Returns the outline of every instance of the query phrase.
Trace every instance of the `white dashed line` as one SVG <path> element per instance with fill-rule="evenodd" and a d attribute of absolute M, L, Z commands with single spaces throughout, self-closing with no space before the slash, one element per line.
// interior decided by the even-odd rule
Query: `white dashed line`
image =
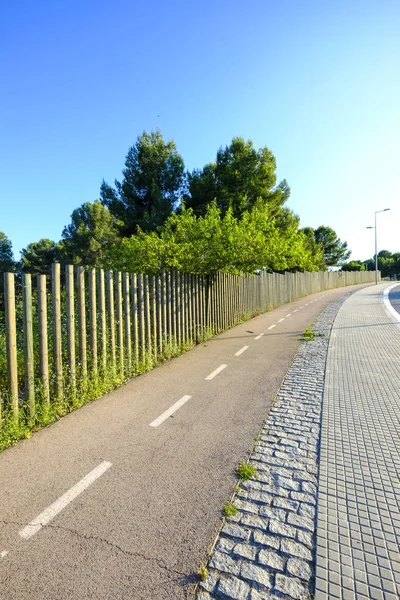
<path fill-rule="evenodd" d="M 285 318 L 281 318 L 278 322 L 279 323 L 283 321 L 284 319 Z"/>
<path fill-rule="evenodd" d="M 173 405 L 166 411 L 151 423 L 150 424 L 151 427 L 157 427 L 167 419 L 190 399 L 193 397 L 189 395 L 185 395 Z"/>
<path fill-rule="evenodd" d="M 224 369 L 228 366 L 226 364 L 222 364 L 209 375 L 204 379 L 207 380 L 211 380 L 217 375 Z"/>
<path fill-rule="evenodd" d="M 268 330 L 274 329 L 273 328 L 277 325 L 274 324 L 272 325 L 269 327 L 268 326 Z"/>
<path fill-rule="evenodd" d="M 294 313 L 298 312 L 298 309 L 297 309 L 292 312 Z"/>
<path fill-rule="evenodd" d="M 261 333 L 254 338 L 256 340 L 260 339 L 263 335 L 264 337 L 264 333 L 265 332 Z"/>
<path fill-rule="evenodd" d="M 20 538 L 28 539 L 37 533 L 42 527 L 46 525 L 69 504 L 112 466 L 112 463 L 104 461 L 94 469 L 47 508 L 28 524 L 26 527 L 19 531 Z"/>
<path fill-rule="evenodd" d="M 286 317 L 290 317 L 291 315 L 291 313 L 290 313 L 286 315 Z"/>
<path fill-rule="evenodd" d="M 9 551 L 5 550 L 1 552 L 0 555 L 1 558 L 5 558 L 9 553 Z"/>
<path fill-rule="evenodd" d="M 246 351 L 249 347 L 250 346 L 243 346 L 239 351 L 235 353 L 235 356 L 239 356 Z"/>
<path fill-rule="evenodd" d="M 304 306 L 302 306 L 298 309 L 300 310 L 304 308 Z"/>

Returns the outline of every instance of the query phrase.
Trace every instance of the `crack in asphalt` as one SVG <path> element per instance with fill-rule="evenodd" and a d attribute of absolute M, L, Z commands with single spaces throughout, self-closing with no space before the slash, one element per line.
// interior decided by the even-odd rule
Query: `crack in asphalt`
<path fill-rule="evenodd" d="M 105 538 L 98 536 L 84 534 L 74 529 L 59 525 L 48 524 L 41 527 L 44 529 L 58 530 L 67 532 L 87 541 L 93 541 L 103 543 L 110 547 L 114 548 L 123 554 L 132 558 L 140 558 L 146 561 L 154 562 L 159 568 L 168 572 L 174 575 L 178 575 L 181 577 L 188 577 L 192 574 L 182 572 L 167 566 L 162 560 L 155 557 L 147 556 L 143 553 L 131 551 L 123 548 L 117 544 Z M 0 525 L 3 526 L 13 525 L 21 528 L 26 525 L 16 521 L 10 521 L 0 520 Z"/>
<path fill-rule="evenodd" d="M 23 527 L 26 525 L 19 522 L 13 521 L 8 521 L 0 520 L 0 525 L 5 526 L 11 525 L 15 525 L 19 527 Z"/>
<path fill-rule="evenodd" d="M 108 546 L 114 548 L 123 554 L 133 558 L 140 558 L 144 560 L 156 563 L 158 567 L 172 574 L 175 574 L 186 578 L 188 574 L 168 567 L 162 560 L 155 557 L 147 556 L 144 554 L 125 549 L 108 539 L 93 535 L 84 534 L 72 528 L 58 525 L 46 525 L 42 528 L 46 529 L 59 530 L 67 532 L 87 541 L 95 541 L 106 544 Z"/>

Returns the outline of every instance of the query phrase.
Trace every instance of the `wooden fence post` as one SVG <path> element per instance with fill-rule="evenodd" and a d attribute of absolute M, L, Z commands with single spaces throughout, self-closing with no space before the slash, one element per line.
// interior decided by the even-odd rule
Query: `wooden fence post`
<path fill-rule="evenodd" d="M 19 410 L 18 403 L 18 383 L 17 360 L 16 320 L 15 293 L 15 279 L 13 273 L 4 273 L 5 316 L 6 336 L 6 351 L 8 378 L 8 385 L 11 407 L 14 418 L 18 419 Z"/>
<path fill-rule="evenodd" d="M 151 328 L 150 303 L 149 277 L 149 276 L 143 274 L 143 282 L 144 304 L 144 321 L 146 342 L 145 343 L 145 347 L 148 357 L 151 358 L 152 354 Z"/>
<path fill-rule="evenodd" d="M 62 363 L 62 346 L 61 323 L 61 300 L 60 277 L 60 263 L 52 263 L 52 300 L 53 322 L 53 362 L 55 381 L 54 379 L 55 389 L 55 396 L 57 400 L 61 400 L 63 392 Z"/>
<path fill-rule="evenodd" d="M 138 297 L 139 319 L 139 330 L 140 350 L 141 360 L 143 364 L 145 362 L 146 352 L 145 324 L 144 291 L 144 277 L 142 273 L 137 276 L 138 282 Z"/>
<path fill-rule="evenodd" d="M 22 281 L 23 315 L 24 354 L 25 387 L 24 394 L 24 398 L 28 409 L 29 419 L 32 421 L 35 417 L 35 397 L 34 374 L 33 330 L 32 311 L 32 293 L 31 274 L 22 274 Z"/>
<path fill-rule="evenodd" d="M 116 358 L 115 335 L 115 320 L 114 297 L 114 275 L 112 270 L 107 271 L 106 277 L 107 281 L 107 298 L 109 339 L 110 348 L 111 364 L 112 373 L 115 375 L 116 369 Z"/>
<path fill-rule="evenodd" d="M 96 270 L 93 268 L 89 268 L 89 303 L 90 335 L 91 363 L 91 367 L 93 375 L 97 375 L 98 371 L 97 327 L 97 318 L 96 295 Z"/>
<path fill-rule="evenodd" d="M 164 295 L 165 301 L 165 325 L 166 325 L 165 329 L 167 337 L 167 343 L 170 344 L 172 336 L 172 315 L 171 292 L 171 275 L 170 270 L 164 274 L 165 276 L 165 297 Z"/>
<path fill-rule="evenodd" d="M 126 352 L 127 360 L 127 374 L 130 378 L 132 374 L 132 355 L 131 332 L 131 315 L 130 304 L 129 273 L 123 273 L 123 284 L 124 326 L 124 343 Z"/>
<path fill-rule="evenodd" d="M 169 295 L 170 301 L 171 323 L 171 329 L 170 333 L 171 339 L 171 344 L 173 338 L 173 343 L 176 347 L 177 343 L 177 333 L 176 318 L 177 314 L 176 309 L 176 289 L 175 276 L 175 272 L 173 269 L 170 273 L 170 278 L 169 280 L 170 284 Z"/>
<path fill-rule="evenodd" d="M 87 351 L 86 328 L 86 317 L 85 294 L 85 274 L 84 267 L 80 266 L 77 269 L 77 297 L 78 319 L 79 354 L 79 358 L 81 371 L 81 375 L 84 379 L 87 375 Z"/>
<path fill-rule="evenodd" d="M 137 278 L 137 274 L 131 274 L 131 311 L 132 328 L 134 348 L 134 353 L 135 371 L 139 360 L 139 343 L 138 320 L 138 299 Z"/>
<path fill-rule="evenodd" d="M 69 382 L 73 396 L 75 395 L 76 387 L 76 367 L 75 344 L 75 327 L 74 284 L 74 269 L 73 265 L 67 265 L 65 271 L 66 269 L 66 315 L 67 337 L 67 354 Z M 39 278 L 44 276 L 38 276 L 38 300 L 39 298 Z M 46 292 L 44 287 L 44 302 L 46 298 Z M 46 285 L 46 281 L 44 278 L 44 286 Z"/>
<path fill-rule="evenodd" d="M 104 375 L 107 367 L 107 336 L 106 313 L 105 286 L 104 270 L 99 268 L 98 273 L 98 299 L 99 313 L 100 335 L 100 359 L 101 369 Z"/>
<path fill-rule="evenodd" d="M 122 296 L 122 276 L 121 272 L 117 271 L 115 275 L 116 283 L 116 310 L 117 332 L 117 342 L 118 352 L 119 366 L 119 370 L 122 375 L 124 374 L 124 356 L 123 333 L 123 319 Z"/>
<path fill-rule="evenodd" d="M 158 274 L 156 277 L 156 291 L 157 313 L 157 331 L 158 347 L 158 351 L 162 357 L 163 349 L 163 300 L 162 283 L 161 276 Z"/>
<path fill-rule="evenodd" d="M 38 275 L 37 278 L 38 328 L 39 356 L 39 371 L 42 388 L 44 406 L 48 408 L 50 400 L 49 379 L 48 353 L 47 312 L 47 279 L 45 275 Z"/>
<path fill-rule="evenodd" d="M 150 294 L 150 309 L 151 331 L 151 335 L 152 351 L 155 363 L 157 360 L 158 349 L 157 330 L 157 310 L 156 291 L 155 276 L 149 276 Z"/>

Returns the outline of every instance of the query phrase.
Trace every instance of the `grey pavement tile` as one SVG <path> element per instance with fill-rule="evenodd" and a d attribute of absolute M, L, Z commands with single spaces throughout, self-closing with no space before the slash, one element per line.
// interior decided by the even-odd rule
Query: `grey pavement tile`
<path fill-rule="evenodd" d="M 325 464 L 320 473 L 320 487 L 327 491 L 329 497 L 324 496 L 326 514 L 336 518 L 336 522 L 319 520 L 319 503 L 317 515 L 319 536 L 321 528 L 325 526 L 330 572 L 327 578 L 334 583 L 335 575 L 340 573 L 344 599 L 372 598 L 376 600 L 392 600 L 400 594 L 400 490 L 398 486 L 400 471 L 400 419 L 396 417 L 400 412 L 400 371 L 397 366 L 400 353 L 400 340 L 398 330 L 386 316 L 379 295 L 372 286 L 352 295 L 342 307 L 335 320 L 327 359 L 321 432 L 321 442 Z M 356 583 L 355 593 L 344 586 L 345 582 Z M 335 588 L 329 590 L 330 597 L 337 597 Z M 333 551 L 339 542 L 338 559 Z M 356 327 L 361 321 L 364 327 Z"/>

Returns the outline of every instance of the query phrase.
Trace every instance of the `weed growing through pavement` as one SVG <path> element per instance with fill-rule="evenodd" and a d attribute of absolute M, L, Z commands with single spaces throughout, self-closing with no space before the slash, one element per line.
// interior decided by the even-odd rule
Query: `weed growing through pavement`
<path fill-rule="evenodd" d="M 231 503 L 228 502 L 224 504 L 223 509 L 223 515 L 227 517 L 236 515 L 236 514 L 238 511 L 238 509 Z"/>
<path fill-rule="evenodd" d="M 317 337 L 325 337 L 325 333 L 319 333 L 314 331 L 310 328 L 306 328 L 308 329 L 305 329 L 302 335 L 297 338 L 303 341 L 314 341 L 316 336 Z"/>
<path fill-rule="evenodd" d="M 207 579 L 208 575 L 208 571 L 206 566 L 202 563 L 201 562 L 200 567 L 198 573 L 199 578 L 201 581 L 205 581 Z"/>
<path fill-rule="evenodd" d="M 315 333 L 312 329 L 308 328 L 306 329 L 305 329 L 303 333 L 299 338 L 302 341 L 314 341 L 315 339 Z"/>
<path fill-rule="evenodd" d="M 252 478 L 257 473 L 256 468 L 252 465 L 248 463 L 242 463 L 238 465 L 238 466 L 235 470 L 236 475 L 242 480 L 247 480 Z"/>

